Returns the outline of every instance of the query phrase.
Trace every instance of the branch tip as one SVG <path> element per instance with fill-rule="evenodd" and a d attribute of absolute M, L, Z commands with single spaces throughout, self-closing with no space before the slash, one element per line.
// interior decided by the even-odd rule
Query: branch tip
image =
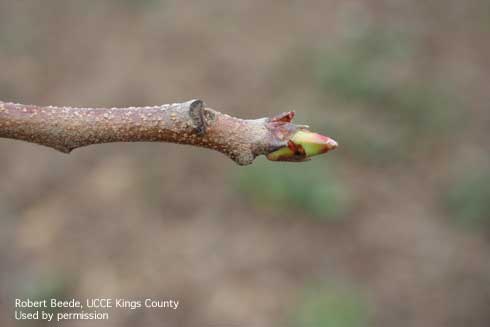
<path fill-rule="evenodd" d="M 272 161 L 277 161 L 300 162 L 310 160 L 312 156 L 314 156 L 325 153 L 338 147 L 338 143 L 329 137 L 302 129 L 298 129 L 289 139 L 286 146 L 267 154 L 267 158 Z"/>

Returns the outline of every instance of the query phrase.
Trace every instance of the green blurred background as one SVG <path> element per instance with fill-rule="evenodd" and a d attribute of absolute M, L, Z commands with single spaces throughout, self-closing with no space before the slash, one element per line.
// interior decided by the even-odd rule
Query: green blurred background
<path fill-rule="evenodd" d="M 13 326 L 13 298 L 18 297 L 173 297 L 182 301 L 178 311 L 116 311 L 109 322 L 71 321 L 61 326 L 233 326 L 254 327 L 461 326 L 490 326 L 490 150 L 488 145 L 490 120 L 490 4 L 485 0 L 383 1 L 104 1 L 1 1 L 0 6 L 0 100 L 30 104 L 86 106 L 123 106 L 152 105 L 201 98 L 212 108 L 245 118 L 268 116 L 287 110 L 297 110 L 297 121 L 334 138 L 341 146 L 335 151 L 305 164 L 272 163 L 260 157 L 253 166 L 240 167 L 217 152 L 169 144 L 110 144 L 78 149 L 68 156 L 47 148 L 10 140 L 0 139 L 0 326 Z"/>

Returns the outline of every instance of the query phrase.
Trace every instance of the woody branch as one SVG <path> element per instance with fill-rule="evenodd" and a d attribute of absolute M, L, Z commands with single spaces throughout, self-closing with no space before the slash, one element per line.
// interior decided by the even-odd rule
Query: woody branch
<path fill-rule="evenodd" d="M 0 102 L 0 137 L 25 141 L 47 146 L 65 153 L 86 145 L 114 142 L 168 142 L 193 145 L 216 150 L 226 155 L 240 165 L 251 164 L 257 155 L 267 155 L 270 160 L 283 161 L 307 161 L 311 155 L 327 152 L 337 146 L 336 142 L 329 138 L 307 131 L 305 127 L 291 123 L 294 113 L 285 113 L 272 118 L 265 118 L 250 120 L 239 119 L 206 107 L 200 99 L 185 102 L 149 107 L 110 108 L 80 108 L 26 105 Z"/>

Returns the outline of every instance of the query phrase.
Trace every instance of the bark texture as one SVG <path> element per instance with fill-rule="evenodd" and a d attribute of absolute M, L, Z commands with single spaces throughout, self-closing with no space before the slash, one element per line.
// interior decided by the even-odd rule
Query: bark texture
<path fill-rule="evenodd" d="M 285 113 L 272 118 L 265 118 L 250 120 L 239 119 L 205 107 L 201 100 L 192 100 L 185 102 L 149 107 L 109 108 L 81 108 L 26 105 L 0 102 L 0 137 L 21 140 L 47 146 L 65 153 L 86 145 L 114 142 L 169 142 L 199 146 L 216 150 L 226 155 L 240 165 L 251 164 L 257 155 L 266 155 L 288 145 L 288 141 L 291 135 L 303 127 L 290 123 L 295 113 Z"/>

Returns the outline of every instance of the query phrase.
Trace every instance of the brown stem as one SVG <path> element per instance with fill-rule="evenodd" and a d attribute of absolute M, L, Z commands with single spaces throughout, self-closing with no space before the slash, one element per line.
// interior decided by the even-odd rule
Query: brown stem
<path fill-rule="evenodd" d="M 201 100 L 192 100 L 187 102 L 152 107 L 108 108 L 80 108 L 25 105 L 0 102 L 0 137 L 27 141 L 50 147 L 66 153 L 80 147 L 95 144 L 113 142 L 133 142 L 144 141 L 188 144 L 213 149 L 223 153 L 240 165 L 251 164 L 256 156 L 270 153 L 288 144 L 288 138 L 300 127 L 290 123 L 293 113 L 286 113 L 273 118 L 246 120 L 236 118 L 205 107 Z"/>

